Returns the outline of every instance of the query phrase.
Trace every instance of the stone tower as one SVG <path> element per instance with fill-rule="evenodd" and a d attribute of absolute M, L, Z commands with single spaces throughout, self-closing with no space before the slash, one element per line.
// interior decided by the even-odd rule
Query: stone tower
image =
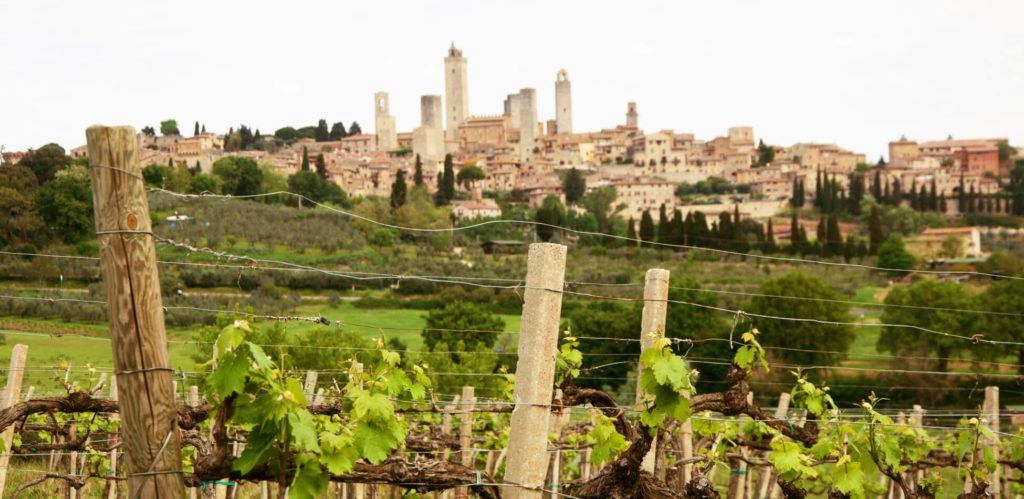
<path fill-rule="evenodd" d="M 566 70 L 562 69 L 556 74 L 555 91 L 556 117 L 556 130 L 558 134 L 572 134 L 572 112 L 571 85 Z"/>
<path fill-rule="evenodd" d="M 513 94 L 508 94 L 506 99 L 504 102 L 504 114 L 510 117 L 510 127 L 518 129 L 520 120 L 520 112 L 521 108 L 520 103 L 520 95 L 517 93 Z"/>
<path fill-rule="evenodd" d="M 533 157 L 533 151 L 536 146 L 535 142 L 537 126 L 536 95 L 536 90 L 532 88 L 522 88 L 519 93 L 520 109 L 520 121 L 518 125 L 520 133 L 519 150 L 520 161 L 525 161 Z"/>
<path fill-rule="evenodd" d="M 468 115 L 468 94 L 467 59 L 462 55 L 462 51 L 458 49 L 452 44 L 444 60 L 445 64 L 445 135 L 447 140 L 456 140 L 458 126 L 464 122 Z"/>
<path fill-rule="evenodd" d="M 626 121 L 626 126 L 631 127 L 638 128 L 638 118 L 637 107 L 636 102 L 628 102 L 627 106 Z"/>
<path fill-rule="evenodd" d="M 385 92 L 378 92 L 374 94 L 375 104 L 375 131 L 377 138 L 377 146 L 378 150 L 389 151 L 397 148 L 397 135 L 394 118 L 389 113 L 389 95 Z"/>
<path fill-rule="evenodd" d="M 421 98 L 421 125 L 426 126 L 430 126 L 438 130 L 443 130 L 443 108 L 441 96 L 435 95 L 423 95 Z"/>

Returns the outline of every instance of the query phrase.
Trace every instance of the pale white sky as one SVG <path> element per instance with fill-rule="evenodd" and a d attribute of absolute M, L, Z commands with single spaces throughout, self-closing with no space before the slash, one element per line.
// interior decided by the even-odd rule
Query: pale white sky
<path fill-rule="evenodd" d="M 372 131 L 373 92 L 387 90 L 400 132 L 419 124 L 419 95 L 443 93 L 443 57 L 451 40 L 469 57 L 470 114 L 500 114 L 504 95 L 525 86 L 538 89 L 538 119 L 552 119 L 555 71 L 566 67 L 573 85 L 574 123 L 577 132 L 622 124 L 627 100 L 637 100 L 643 130 L 670 128 L 710 139 L 732 125 L 751 125 L 768 143 L 786 145 L 799 141 L 827 141 L 868 154 L 874 161 L 900 133 L 920 140 L 946 137 L 1008 136 L 1015 145 L 1024 145 L 1024 1 L 701 1 L 421 1 L 102 1 L 0 0 L 0 143 L 15 151 L 55 141 L 68 148 L 84 143 L 84 129 L 92 123 L 158 126 L 160 119 L 176 118 L 187 135 L 196 119 L 218 132 L 243 122 L 267 134 L 281 126 L 357 120 L 365 131 Z"/>

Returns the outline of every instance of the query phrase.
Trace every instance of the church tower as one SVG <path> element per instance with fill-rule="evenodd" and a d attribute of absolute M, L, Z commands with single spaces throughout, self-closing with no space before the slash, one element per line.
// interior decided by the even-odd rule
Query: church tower
<path fill-rule="evenodd" d="M 444 60 L 445 64 L 445 135 L 447 140 L 457 140 L 458 126 L 463 123 L 468 116 L 468 94 L 467 59 L 462 55 L 462 51 L 458 49 L 452 44 Z"/>
<path fill-rule="evenodd" d="M 556 129 L 558 134 L 572 134 L 572 113 L 571 84 L 565 69 L 562 69 L 557 72 L 555 86 L 556 122 Z"/>

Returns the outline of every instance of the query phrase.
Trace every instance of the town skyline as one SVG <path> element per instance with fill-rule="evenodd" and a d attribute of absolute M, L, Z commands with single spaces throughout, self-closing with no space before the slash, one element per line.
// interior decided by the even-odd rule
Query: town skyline
<path fill-rule="evenodd" d="M 478 26 L 440 20 L 430 8 L 409 5 L 402 12 L 419 12 L 442 27 L 418 37 L 423 43 L 401 45 L 383 34 L 379 42 L 339 52 L 341 63 L 305 66 L 308 54 L 296 53 L 288 64 L 298 64 L 303 81 L 258 72 L 248 79 L 222 78 L 222 72 L 249 67 L 255 56 L 247 52 L 228 60 L 195 59 L 191 66 L 183 61 L 195 53 L 185 47 L 159 47 L 134 63 L 132 74 L 105 81 L 90 76 L 117 61 L 112 53 L 102 49 L 112 38 L 154 30 L 175 21 L 177 13 L 150 17 L 138 9 L 123 8 L 130 27 L 116 25 L 77 46 L 61 32 L 45 43 L 24 27 L 15 26 L 0 32 L 3 46 L 37 42 L 71 56 L 92 49 L 87 60 L 69 60 L 67 66 L 82 75 L 76 89 L 53 92 L 49 100 L 34 96 L 51 86 L 32 78 L 47 57 L 28 59 L 16 52 L 2 94 L 24 97 L 4 100 L 0 137 L 7 150 L 24 150 L 55 141 L 71 149 L 82 142 L 80 129 L 95 121 L 119 122 L 140 128 L 173 117 L 185 128 L 195 120 L 220 133 L 243 123 L 268 135 L 281 126 L 314 124 L 317 120 L 359 122 L 366 131 L 374 130 L 371 97 L 375 91 L 388 91 L 397 131 L 410 131 L 419 124 L 419 96 L 445 93 L 440 61 L 452 41 L 469 60 L 469 115 L 502 114 L 502 98 L 525 87 L 537 89 L 537 119 L 542 122 L 554 118 L 554 83 L 557 70 L 566 69 L 573 83 L 573 115 L 575 131 L 593 131 L 622 124 L 626 101 L 638 102 L 641 129 L 651 132 L 666 128 L 711 137 L 732 126 L 753 126 L 768 143 L 831 142 L 866 154 L 872 161 L 886 154 L 887 143 L 903 135 L 913 138 L 1004 136 L 1021 143 L 1022 128 L 1011 120 L 1024 112 L 1022 70 L 1009 62 L 1024 58 L 1024 38 L 999 16 L 982 15 L 948 2 L 919 13 L 903 5 L 864 33 L 886 33 L 892 48 L 843 29 L 827 30 L 809 24 L 804 34 L 832 52 L 827 59 L 814 59 L 816 49 L 783 29 L 795 20 L 775 20 L 775 27 L 753 27 L 755 32 L 770 35 L 758 48 L 721 38 L 703 50 L 683 50 L 687 39 L 707 32 L 708 26 L 687 26 L 676 44 L 660 30 L 641 31 L 614 43 L 592 36 L 609 22 L 582 31 L 578 41 L 544 37 L 543 44 L 524 36 L 517 49 L 504 46 Z M 941 61 L 958 61 L 971 54 L 985 61 L 984 70 L 953 73 L 935 63 L 935 77 L 916 66 Z M 878 3 L 834 19 L 838 26 L 853 29 L 861 17 L 884 11 Z M 761 7 L 749 4 L 733 19 L 736 27 L 750 28 Z M 954 25 L 964 32 L 988 24 L 971 39 L 943 40 L 942 30 Z M 543 33 L 556 23 L 563 7 L 554 7 L 549 16 L 537 17 L 537 31 Z M 310 38 L 322 43 L 330 37 L 320 20 L 309 18 Z M 716 7 L 694 6 L 693 14 L 705 13 L 709 26 L 723 26 Z M 6 19 L 32 13 L 36 6 L 0 5 Z M 186 77 L 153 78 L 157 64 L 181 68 Z M 363 7 L 352 12 L 348 19 L 372 19 L 382 11 Z M 612 67 L 629 54 L 642 74 Z M 917 23 L 914 33 L 890 31 L 901 19 Z M 64 24 L 81 7 L 70 5 L 57 18 Z M 128 53 L 153 45 L 142 36 Z M 362 39 L 358 22 L 352 22 L 352 40 Z M 210 24 L 220 14 L 215 10 L 200 25 Z M 636 13 L 626 13 L 622 21 L 633 21 Z M 1003 4 L 1005 10 L 1020 10 L 1015 4 Z M 652 29 L 663 21 L 647 18 Z M 901 64 L 904 72 L 883 69 Z M 228 26 L 225 34 L 237 34 L 237 28 Z M 851 66 L 860 60 L 863 74 Z M 265 56 L 278 49 L 256 50 Z M 980 52 L 975 47 L 1001 47 Z M 668 18 L 675 7 L 664 6 Z M 526 14 L 511 12 L 512 20 Z M 929 43 L 930 50 L 914 52 Z"/>

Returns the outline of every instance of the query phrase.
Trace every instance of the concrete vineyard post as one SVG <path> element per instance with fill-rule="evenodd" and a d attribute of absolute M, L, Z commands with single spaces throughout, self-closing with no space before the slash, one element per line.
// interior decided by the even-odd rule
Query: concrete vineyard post
<path fill-rule="evenodd" d="M 548 465 L 547 453 L 550 407 L 554 388 L 555 365 L 566 260 L 566 246 L 548 243 L 534 243 L 529 246 L 526 286 L 522 316 L 514 392 L 515 407 L 512 413 L 505 481 L 513 486 L 508 488 L 506 496 L 512 499 L 537 499 L 541 497 Z"/>
<path fill-rule="evenodd" d="M 668 302 L 668 291 L 670 272 L 664 269 L 650 269 L 646 272 L 644 292 L 644 303 L 640 336 L 641 352 L 651 347 L 656 340 L 664 337 Z M 658 439 L 655 437 L 652 442 L 650 450 L 644 457 L 641 469 L 654 474 L 656 461 Z M 636 403 L 639 408 L 645 395 L 637 382 L 636 395 Z M 643 364 L 638 364 L 638 373 L 643 371 Z"/>

